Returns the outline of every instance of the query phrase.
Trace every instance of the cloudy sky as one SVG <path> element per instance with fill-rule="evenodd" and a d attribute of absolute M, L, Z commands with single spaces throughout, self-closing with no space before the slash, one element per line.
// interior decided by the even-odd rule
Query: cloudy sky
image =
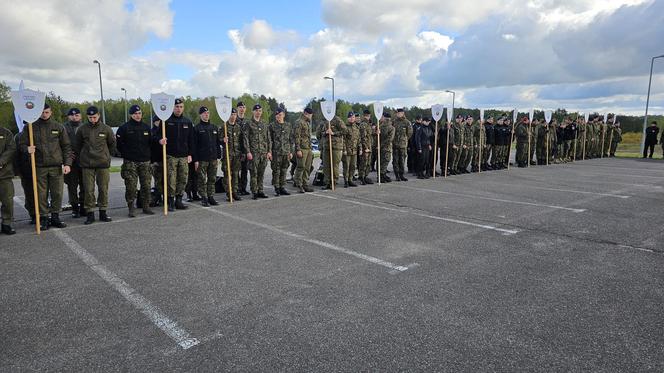
<path fill-rule="evenodd" d="M 664 54 L 664 0 L 414 0 L 230 1 L 136 0 L 2 0 L 0 19 L 4 31 L 0 43 L 0 78 L 15 88 L 23 78 L 28 88 L 52 91 L 69 100 L 91 100 L 99 96 L 97 68 L 92 62 L 95 58 L 102 62 L 105 96 L 119 98 L 123 86 L 131 96 L 148 97 L 151 92 L 165 91 L 172 94 L 199 96 L 250 93 L 270 95 L 285 103 L 290 110 L 299 110 L 311 97 L 330 97 L 330 82 L 323 79 L 324 75 L 336 78 L 336 97 L 352 101 L 369 102 L 380 100 L 392 106 L 450 104 L 451 96 L 445 90 L 457 91 L 457 106 L 492 108 L 564 108 L 638 114 L 643 112 L 651 57 Z M 664 114 L 664 58 L 656 61 L 650 110 Z"/>

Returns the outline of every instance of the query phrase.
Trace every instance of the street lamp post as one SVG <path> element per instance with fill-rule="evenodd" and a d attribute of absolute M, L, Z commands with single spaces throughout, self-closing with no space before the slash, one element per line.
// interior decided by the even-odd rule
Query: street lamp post
<path fill-rule="evenodd" d="M 128 122 L 128 116 L 127 99 L 127 91 L 125 88 L 121 88 L 121 91 L 124 91 L 124 95 L 125 117 L 125 123 Z"/>
<path fill-rule="evenodd" d="M 664 55 L 659 55 L 661 56 L 656 56 L 651 59 L 651 64 L 649 82 L 648 89 L 646 106 L 644 120 L 642 137 L 641 148 L 641 153 L 643 153 L 645 146 L 645 141 L 647 124 L 649 104 L 649 100 L 650 96 L 652 79 L 653 72 L 653 68 L 655 59 L 662 58 L 664 58 Z"/>
<path fill-rule="evenodd" d="M 332 100 L 334 103 L 335 99 L 335 87 L 334 78 L 328 77 L 327 76 L 323 78 L 327 80 L 331 80 L 332 84 Z"/>
<path fill-rule="evenodd" d="M 106 121 L 104 105 L 103 88 L 102 84 L 101 65 L 99 61 L 94 59 L 93 63 L 98 65 L 99 77 L 100 88 L 101 102 L 102 116 L 102 120 L 104 124 L 107 124 Z"/>

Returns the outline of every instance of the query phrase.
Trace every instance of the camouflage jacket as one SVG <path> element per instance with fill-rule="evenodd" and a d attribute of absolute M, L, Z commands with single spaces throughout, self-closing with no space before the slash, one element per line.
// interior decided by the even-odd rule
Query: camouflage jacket
<path fill-rule="evenodd" d="M 407 149 L 408 145 L 413 133 L 413 129 L 411 123 L 407 119 L 403 118 L 396 118 L 393 123 L 394 131 L 393 147 L 400 149 Z"/>
<path fill-rule="evenodd" d="M 285 122 L 281 124 L 274 122 L 269 125 L 269 130 L 270 136 L 272 143 L 271 148 L 274 155 L 286 155 L 290 154 L 294 152 L 293 135 L 292 127 L 289 122 Z"/>
<path fill-rule="evenodd" d="M 271 151 L 271 143 L 270 134 L 268 129 L 268 125 L 261 121 L 255 121 L 253 118 L 245 123 L 245 131 L 248 141 L 248 151 L 255 157 L 260 154 L 265 154 Z"/>
<path fill-rule="evenodd" d="M 306 150 L 311 149 L 311 121 L 303 115 L 297 120 L 297 122 L 293 128 L 294 142 L 295 151 Z"/>
<path fill-rule="evenodd" d="M 451 134 L 453 139 L 454 140 L 450 143 L 459 147 L 464 143 L 464 133 L 463 124 L 460 124 L 455 121 L 451 126 Z"/>
<path fill-rule="evenodd" d="M 237 121 L 233 124 L 227 121 L 226 126 L 226 134 L 228 138 L 228 151 L 230 156 L 239 157 L 245 155 L 249 146 L 247 137 L 243 131 L 241 125 Z M 222 153 L 222 157 L 226 158 L 225 157 L 225 148 Z M 223 127 L 219 130 L 223 131 L 225 129 Z"/>
<path fill-rule="evenodd" d="M 367 120 L 363 119 L 358 126 L 360 133 L 360 144 L 363 151 L 367 152 L 371 152 L 374 140 L 374 131 L 372 127 L 372 123 L 371 120 Z"/>
<path fill-rule="evenodd" d="M 345 126 L 347 127 L 347 131 L 344 137 L 344 150 L 347 155 L 357 155 L 359 150 L 361 149 L 360 136 L 360 132 L 359 125 L 356 123 L 351 124 L 349 123 Z"/>
<path fill-rule="evenodd" d="M 342 119 L 337 116 L 335 116 L 330 123 L 333 134 L 331 137 L 332 139 L 332 149 L 336 151 L 342 151 L 344 148 L 344 137 L 348 129 Z M 329 143 L 328 136 L 325 132 L 328 127 L 328 123 L 325 121 L 319 125 L 317 132 L 317 136 L 319 143 L 321 147 L 326 149 Z"/>
<path fill-rule="evenodd" d="M 392 152 L 392 148 L 393 142 L 395 135 L 394 127 L 389 119 L 382 119 L 379 126 L 380 132 L 380 140 L 381 152 Z"/>
<path fill-rule="evenodd" d="M 464 123 L 463 126 L 463 131 L 464 131 L 462 144 L 468 146 L 468 147 L 472 146 L 474 142 L 472 125 L 469 125 Z"/>

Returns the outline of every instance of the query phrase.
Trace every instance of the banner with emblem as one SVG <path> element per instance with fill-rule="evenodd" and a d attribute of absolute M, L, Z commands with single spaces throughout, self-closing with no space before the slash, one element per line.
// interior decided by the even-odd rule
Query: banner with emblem
<path fill-rule="evenodd" d="M 35 122 L 41 115 L 44 109 L 45 101 L 45 93 L 28 89 L 19 89 L 21 90 L 11 92 L 11 96 L 14 109 L 18 122 L 19 129 L 22 129 L 23 125 L 23 121 L 30 123 Z"/>
<path fill-rule="evenodd" d="M 442 118 L 444 108 L 443 105 L 437 104 L 436 104 L 432 106 L 431 110 L 434 121 L 437 122 Z"/>
<path fill-rule="evenodd" d="M 166 93 L 160 92 L 162 93 L 151 94 L 151 101 L 153 109 L 155 115 L 164 122 L 171 117 L 174 108 L 175 102 L 175 96 Z"/>
<path fill-rule="evenodd" d="M 379 120 L 380 120 L 383 114 L 384 108 L 384 107 L 383 103 L 377 102 L 376 101 L 373 105 L 373 108 L 374 114 L 378 121 Z"/>
<path fill-rule="evenodd" d="M 232 99 L 228 97 L 215 97 L 215 106 L 217 110 L 218 114 L 222 120 L 222 121 L 227 122 L 231 115 L 232 109 Z"/>
<path fill-rule="evenodd" d="M 331 121 L 334 117 L 336 113 L 336 103 L 333 101 L 321 101 L 320 104 L 323 115 L 327 121 Z"/>
<path fill-rule="evenodd" d="M 480 122 L 483 122 L 484 120 L 485 111 L 484 109 L 480 109 Z"/>
<path fill-rule="evenodd" d="M 584 122 L 586 122 L 587 123 L 589 119 L 589 113 L 585 113 L 584 116 Z"/>
<path fill-rule="evenodd" d="M 518 118 L 518 109 L 515 108 L 513 111 L 513 123 L 517 123 L 516 122 Z"/>
<path fill-rule="evenodd" d="M 547 124 L 551 122 L 552 116 L 552 110 L 545 110 L 544 113 L 545 120 Z"/>
<path fill-rule="evenodd" d="M 534 118 L 534 114 L 535 110 L 534 108 L 530 110 L 529 115 L 529 120 L 532 122 Z"/>
<path fill-rule="evenodd" d="M 452 122 L 453 116 L 453 108 L 447 107 L 446 110 L 447 121 L 450 122 Z"/>

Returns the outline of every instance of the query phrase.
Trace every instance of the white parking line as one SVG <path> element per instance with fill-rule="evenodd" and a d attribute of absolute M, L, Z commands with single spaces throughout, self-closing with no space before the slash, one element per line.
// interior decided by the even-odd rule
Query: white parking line
<path fill-rule="evenodd" d="M 609 168 L 614 170 L 618 169 L 623 170 L 636 171 L 657 172 L 664 172 L 664 163 L 661 164 L 662 168 L 656 169 L 658 168 L 636 168 L 620 167 L 601 165 L 588 164 L 578 163 L 577 166 L 579 165 L 592 167 L 603 168 Z"/>
<path fill-rule="evenodd" d="M 331 199 L 353 204 L 380 209 L 410 214 L 431 219 L 444 221 L 459 224 L 471 226 L 500 232 L 504 235 L 513 235 L 519 232 L 518 230 L 507 229 L 499 228 L 494 226 L 475 223 L 451 218 L 447 218 L 426 214 L 404 209 L 401 209 L 383 206 L 373 204 L 357 201 L 334 197 L 329 195 L 321 194 L 308 194 L 313 196 Z"/>
<path fill-rule="evenodd" d="M 586 209 L 571 208 L 562 206 L 542 204 L 529 202 L 511 200 L 496 198 L 487 197 L 453 192 L 441 191 L 432 189 L 422 188 L 410 187 L 399 185 L 390 185 L 393 187 L 414 190 L 424 191 L 433 193 L 453 195 L 467 198 L 488 200 L 498 202 L 513 204 L 518 204 L 531 206 L 540 207 L 563 210 L 570 211 L 576 213 L 586 212 Z"/>
<path fill-rule="evenodd" d="M 632 197 L 628 195 L 623 195 L 611 193 L 594 192 L 566 189 L 555 188 L 541 187 L 529 185 L 519 184 L 498 183 L 492 181 L 491 184 L 494 184 L 508 186 L 514 186 L 542 190 L 562 192 L 571 193 L 584 194 L 602 196 L 618 198 L 625 199 Z"/>
<path fill-rule="evenodd" d="M 196 205 L 197 208 L 236 220 L 277 233 L 316 245 L 328 249 L 358 258 L 371 263 L 385 267 L 391 270 L 390 273 L 400 273 L 418 265 L 415 263 L 405 266 L 400 266 L 384 260 L 361 253 L 323 241 L 307 237 L 303 235 L 292 232 L 266 224 L 258 222 L 224 212 L 215 208 L 204 208 Z"/>
<path fill-rule="evenodd" d="M 74 253 L 92 270 L 117 291 L 137 309 L 150 319 L 154 324 L 173 340 L 183 349 L 188 349 L 200 343 L 196 338 L 192 338 L 187 331 L 178 326 L 177 323 L 168 317 L 156 306 L 132 288 L 122 279 L 103 265 L 91 254 L 86 250 L 64 231 L 59 229 L 55 229 L 51 231 Z"/>

